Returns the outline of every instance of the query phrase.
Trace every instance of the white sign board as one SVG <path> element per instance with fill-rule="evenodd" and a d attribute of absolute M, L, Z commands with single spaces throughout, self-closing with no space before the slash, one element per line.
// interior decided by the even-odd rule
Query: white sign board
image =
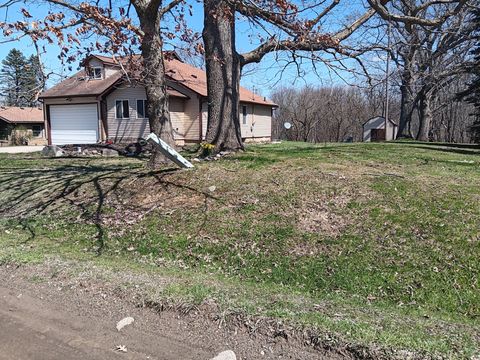
<path fill-rule="evenodd" d="M 146 138 L 147 142 L 149 139 L 153 145 L 164 155 L 170 160 L 179 166 L 183 168 L 193 168 L 194 166 L 187 160 L 182 156 L 175 150 L 165 142 L 159 138 L 156 134 L 152 133 Z"/>

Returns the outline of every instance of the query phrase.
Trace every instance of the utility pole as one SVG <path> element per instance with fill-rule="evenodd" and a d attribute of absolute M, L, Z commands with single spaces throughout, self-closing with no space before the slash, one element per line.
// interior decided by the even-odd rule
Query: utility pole
<path fill-rule="evenodd" d="M 390 62 L 391 40 L 391 22 L 389 18 L 388 20 L 387 43 L 387 60 L 386 65 L 385 88 L 385 140 L 387 140 L 387 126 L 389 119 L 389 88 L 390 66 Z M 395 137 L 395 127 L 393 130 L 392 139 L 396 138 Z"/>

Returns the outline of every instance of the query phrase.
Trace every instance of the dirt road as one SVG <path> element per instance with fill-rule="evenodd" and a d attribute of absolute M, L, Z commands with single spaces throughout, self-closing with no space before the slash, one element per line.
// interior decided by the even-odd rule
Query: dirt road
<path fill-rule="evenodd" d="M 141 323 L 138 327 L 124 328 L 120 333 L 116 329 L 114 323 L 105 322 L 104 320 L 85 317 L 79 317 L 55 306 L 46 301 L 0 287 L 0 359 L 10 360 L 14 359 L 57 360 L 69 359 L 73 360 L 106 359 L 209 359 L 211 354 L 204 349 L 195 348 L 187 343 L 142 330 Z M 126 353 L 114 349 L 119 345 L 124 345 L 127 349 Z"/>
<path fill-rule="evenodd" d="M 71 263 L 56 262 L 52 265 L 0 266 L 0 360 L 77 360 L 110 359 L 207 360 L 226 350 L 233 350 L 239 359 L 344 359 L 337 353 L 323 353 L 282 337 L 274 338 L 259 334 L 251 335 L 241 326 L 224 327 L 212 319 L 212 314 L 204 313 L 200 308 L 185 315 L 173 310 L 156 311 L 150 307 L 142 306 L 142 299 L 137 296 L 136 285 L 125 288 L 125 283 L 119 281 L 127 274 L 117 273 L 119 277 L 109 276 L 110 280 L 106 282 L 100 278 L 106 274 L 91 266 L 87 272 L 76 273 Z M 116 328 L 117 322 L 128 315 L 136 320 L 119 332 Z M 140 283 L 140 279 L 129 276 L 129 283 Z M 126 352 L 115 350 L 119 346 L 126 346 Z"/>

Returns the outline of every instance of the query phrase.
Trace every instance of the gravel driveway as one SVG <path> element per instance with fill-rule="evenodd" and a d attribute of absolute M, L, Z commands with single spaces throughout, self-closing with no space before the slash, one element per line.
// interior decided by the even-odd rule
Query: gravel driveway
<path fill-rule="evenodd" d="M 37 152 L 41 151 L 44 147 L 45 146 L 8 146 L 6 147 L 0 147 L 0 153 L 9 153 L 13 154 L 18 153 L 28 153 Z"/>

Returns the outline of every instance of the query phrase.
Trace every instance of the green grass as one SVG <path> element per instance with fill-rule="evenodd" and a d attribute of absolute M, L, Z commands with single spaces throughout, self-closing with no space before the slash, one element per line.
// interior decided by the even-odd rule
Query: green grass
<path fill-rule="evenodd" d="M 0 228 L 0 263 L 20 262 L 41 264 L 47 257 L 58 256 L 72 260 L 89 260 L 106 267 L 138 272 L 156 272 L 172 280 L 161 291 L 150 289 L 152 301 L 186 302 L 197 305 L 208 299 L 215 300 L 220 310 L 285 319 L 289 323 L 315 328 L 348 343 L 414 351 L 453 358 L 469 357 L 479 354 L 480 270 L 480 149 L 473 147 L 448 147 L 441 144 L 401 143 L 369 144 L 321 144 L 283 143 L 249 147 L 246 152 L 220 161 L 199 163 L 194 171 L 147 171 L 141 161 L 132 159 L 43 159 L 35 155 L 0 155 Z"/>

